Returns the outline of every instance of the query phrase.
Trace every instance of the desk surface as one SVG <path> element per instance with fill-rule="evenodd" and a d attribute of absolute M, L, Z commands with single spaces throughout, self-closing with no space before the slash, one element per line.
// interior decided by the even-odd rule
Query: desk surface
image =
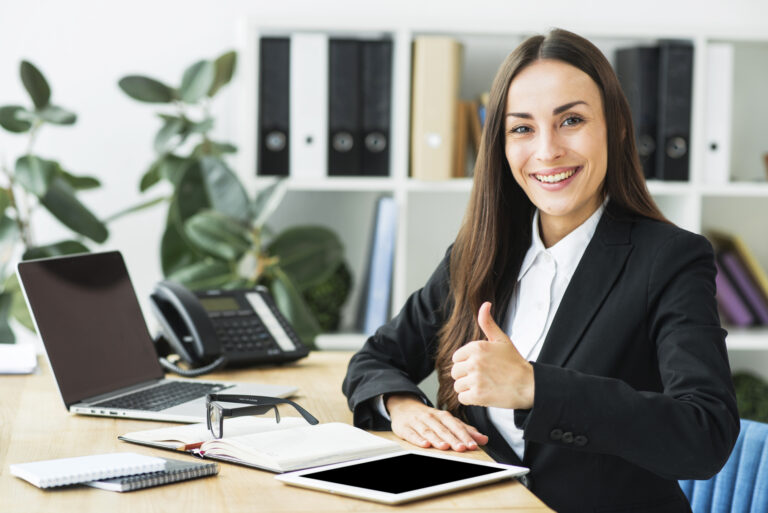
<path fill-rule="evenodd" d="M 119 434 L 167 425 L 149 421 L 76 416 L 66 411 L 47 366 L 43 363 L 37 374 L 25 376 L 0 376 L 0 510 L 11 512 L 146 512 L 251 512 L 255 511 L 284 512 L 312 511 L 316 513 L 346 511 L 420 510 L 433 512 L 446 511 L 549 511 L 546 506 L 518 482 L 514 480 L 394 507 L 287 486 L 275 480 L 272 473 L 220 462 L 219 476 L 126 493 L 118 493 L 83 487 L 74 487 L 57 490 L 41 490 L 11 475 L 8 466 L 13 463 L 110 452 L 127 451 L 183 459 L 192 457 L 118 441 Z M 274 368 L 244 370 L 210 375 L 212 379 L 250 381 L 300 386 L 300 393 L 294 398 L 322 422 L 337 421 L 352 423 L 352 417 L 341 390 L 341 383 L 351 353 L 313 352 L 309 357 L 293 364 Z M 466 453 L 473 458 L 489 459 L 482 451 Z"/>

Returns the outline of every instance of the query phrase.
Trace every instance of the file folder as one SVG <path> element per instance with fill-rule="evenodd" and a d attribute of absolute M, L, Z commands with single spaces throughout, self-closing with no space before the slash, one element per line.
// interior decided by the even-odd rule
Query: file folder
<path fill-rule="evenodd" d="M 363 141 L 361 166 L 363 175 L 372 176 L 389 176 L 390 148 L 390 129 L 392 85 L 392 41 L 388 40 L 362 41 L 362 60 L 361 81 L 363 97 L 362 110 L 362 132 Z"/>
<path fill-rule="evenodd" d="M 361 174 L 362 160 L 361 104 L 362 100 L 360 77 L 361 67 L 360 41 L 347 39 L 330 39 L 329 44 L 329 107 L 328 176 L 348 176 Z"/>
<path fill-rule="evenodd" d="M 686 41 L 661 41 L 659 47 L 659 84 L 658 149 L 656 157 L 657 177 L 664 180 L 673 180 L 686 181 L 689 177 L 691 106 L 693 62 L 693 45 Z"/>
<path fill-rule="evenodd" d="M 289 175 L 290 157 L 290 146 L 289 115 L 290 111 L 289 98 L 290 72 L 289 68 L 290 54 L 290 43 L 288 38 L 279 38 L 265 37 L 260 39 L 259 62 L 259 106 L 257 175 L 284 176 Z"/>

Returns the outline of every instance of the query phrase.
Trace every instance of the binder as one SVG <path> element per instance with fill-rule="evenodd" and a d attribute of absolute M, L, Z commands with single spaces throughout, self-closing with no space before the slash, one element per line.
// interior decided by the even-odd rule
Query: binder
<path fill-rule="evenodd" d="M 362 148 L 361 115 L 360 109 L 362 101 L 360 77 L 361 71 L 361 62 L 360 41 L 348 39 L 329 39 L 329 91 L 328 99 L 329 103 L 328 114 L 329 125 L 328 150 L 328 176 L 350 176 L 360 174 L 362 165 Z"/>
<path fill-rule="evenodd" d="M 617 50 L 615 56 L 616 72 L 622 88 L 631 109 L 637 147 L 644 174 L 647 179 L 656 178 L 656 162 L 657 140 L 659 53 L 658 47 L 632 47 Z"/>
<path fill-rule="evenodd" d="M 691 101 L 693 70 L 693 45 L 686 41 L 662 41 L 659 45 L 659 81 L 658 150 L 656 154 L 656 176 L 663 180 L 687 181 L 689 176 Z"/>
<path fill-rule="evenodd" d="M 764 325 L 768 325 L 768 299 L 764 296 L 744 264 L 739 258 L 738 254 L 733 250 L 727 250 L 719 253 L 717 257 L 722 268 L 726 273 L 731 282 L 740 294 L 741 298 L 760 324 Z"/>
<path fill-rule="evenodd" d="M 294 33 L 290 40 L 290 137 L 290 175 L 300 179 L 317 179 L 326 176 L 328 153 L 328 35 L 319 33 Z"/>
<path fill-rule="evenodd" d="M 731 43 L 710 43 L 707 48 L 706 112 L 706 134 L 705 183 L 712 185 L 725 185 L 729 180 L 731 145 L 734 50 Z"/>
<path fill-rule="evenodd" d="M 458 98 L 461 55 L 461 47 L 458 41 L 449 37 L 433 36 L 422 36 L 414 40 L 413 61 L 411 153 L 411 177 L 423 180 L 443 180 L 451 178 L 454 167 L 456 118 L 456 102 Z"/>
<path fill-rule="evenodd" d="M 754 324 L 755 320 L 754 316 L 738 293 L 734 285 L 724 271 L 718 258 L 715 262 L 717 272 L 715 277 L 716 285 L 716 296 L 717 302 L 723 314 L 730 323 L 736 326 L 749 326 Z"/>
<path fill-rule="evenodd" d="M 361 83 L 362 87 L 362 161 L 361 166 L 362 174 L 368 176 L 389 176 L 390 148 L 390 129 L 392 86 L 392 41 L 388 40 L 362 41 Z"/>
<path fill-rule="evenodd" d="M 265 37 L 260 39 L 259 60 L 259 106 L 257 175 L 284 176 L 289 175 L 290 155 L 290 117 L 289 95 L 290 73 L 289 67 L 290 57 L 290 43 L 288 38 Z"/>

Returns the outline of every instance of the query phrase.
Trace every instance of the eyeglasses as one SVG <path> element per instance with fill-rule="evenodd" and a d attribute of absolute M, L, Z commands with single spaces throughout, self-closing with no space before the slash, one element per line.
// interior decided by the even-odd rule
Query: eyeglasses
<path fill-rule="evenodd" d="M 280 423 L 280 415 L 277 406 L 281 404 L 288 404 L 295 408 L 309 424 L 319 424 L 318 420 L 307 411 L 296 403 L 290 400 L 281 398 L 261 396 L 218 394 L 207 394 L 206 399 L 207 426 L 214 438 L 221 438 L 223 434 L 223 421 L 225 417 L 237 417 L 249 415 L 260 415 L 274 410 L 276 422 Z M 249 404 L 250 406 L 231 408 L 224 407 L 218 402 L 238 403 Z"/>

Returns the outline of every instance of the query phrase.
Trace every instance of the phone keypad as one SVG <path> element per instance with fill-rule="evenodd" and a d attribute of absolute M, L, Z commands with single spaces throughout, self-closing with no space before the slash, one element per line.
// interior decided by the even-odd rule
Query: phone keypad
<path fill-rule="evenodd" d="M 242 352 L 265 351 L 275 345 L 272 337 L 267 331 L 264 326 L 256 316 L 250 315 L 240 316 L 219 318 L 214 320 L 214 326 L 217 337 L 221 343 L 225 352 Z"/>

